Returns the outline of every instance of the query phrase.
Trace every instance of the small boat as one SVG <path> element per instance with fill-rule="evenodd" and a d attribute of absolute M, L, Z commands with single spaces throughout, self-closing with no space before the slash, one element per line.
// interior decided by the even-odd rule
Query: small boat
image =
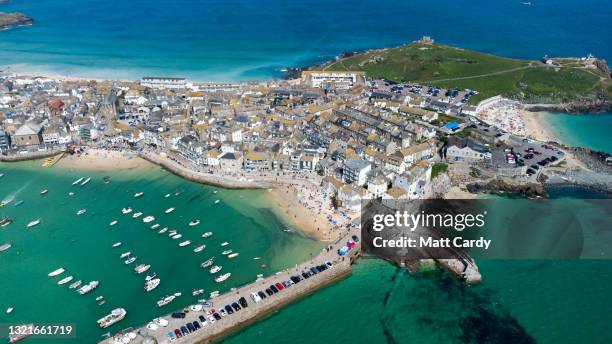
<path fill-rule="evenodd" d="M 119 222 L 116 220 L 114 220 L 108 225 L 113 226 L 115 225 Z"/>
<path fill-rule="evenodd" d="M 213 194 L 217 194 L 217 192 L 219 191 L 215 190 L 214 189 Z"/>
<path fill-rule="evenodd" d="M 152 229 L 156 229 L 161 226 L 159 224 L 155 224 L 150 227 Z"/>
<path fill-rule="evenodd" d="M 253 260 L 259 260 L 262 258 L 260 257 L 254 257 Z"/>
<path fill-rule="evenodd" d="M 82 182 L 84 178 L 85 177 L 82 177 L 78 179 L 73 182 L 72 185 L 74 186 Z"/>
<path fill-rule="evenodd" d="M 229 242 L 225 242 L 221 243 L 221 246 L 223 247 L 229 245 Z"/>
<path fill-rule="evenodd" d="M 132 212 L 132 208 L 128 207 L 127 208 L 123 208 L 122 211 L 123 214 L 128 214 Z"/>
<path fill-rule="evenodd" d="M 209 273 L 214 274 L 222 270 L 222 266 L 221 266 L 216 265 L 212 267 L 209 271 Z"/>
<path fill-rule="evenodd" d="M 73 196 L 76 194 L 73 192 L 69 192 L 68 194 L 69 196 Z"/>
<path fill-rule="evenodd" d="M 141 216 L 143 213 L 141 212 L 137 212 L 132 215 L 133 218 L 137 218 Z"/>
<path fill-rule="evenodd" d="M 209 294 L 209 298 L 214 298 L 220 295 L 220 291 L 214 291 Z"/>
<path fill-rule="evenodd" d="M 138 192 L 134 194 L 134 198 L 136 198 L 140 197 L 145 193 L 143 192 Z"/>
<path fill-rule="evenodd" d="M 39 219 L 38 219 L 30 221 L 27 225 L 27 228 L 30 228 L 35 226 L 39 224 L 40 224 L 41 220 Z"/>
<path fill-rule="evenodd" d="M 59 268 L 53 271 L 48 274 L 49 277 L 53 277 L 61 274 L 65 271 L 63 268 Z"/>
<path fill-rule="evenodd" d="M 91 282 L 81 287 L 81 288 L 77 290 L 79 294 L 83 295 L 88 293 L 95 289 L 99 285 L 99 281 L 91 281 Z"/>
<path fill-rule="evenodd" d="M 75 282 L 71 284 L 70 284 L 69 288 L 72 289 L 74 289 L 78 287 L 82 284 L 82 280 L 79 280 Z"/>
<path fill-rule="evenodd" d="M 199 290 L 194 290 L 192 291 L 192 295 L 195 296 L 200 295 L 204 293 L 204 289 L 197 289 Z"/>
<path fill-rule="evenodd" d="M 160 280 L 159 278 L 155 278 L 145 282 L 144 288 L 146 292 L 149 292 L 153 290 L 160 284 Z"/>
<path fill-rule="evenodd" d="M 168 227 L 165 227 L 163 228 L 157 233 L 161 234 L 165 233 L 168 229 Z"/>
<path fill-rule="evenodd" d="M 168 193 L 164 196 L 164 198 L 168 198 L 172 195 L 169 193 Z"/>
<path fill-rule="evenodd" d="M 86 209 L 84 208 L 80 209 L 76 212 L 77 217 L 78 216 L 81 215 L 85 213 L 86 213 Z"/>
<path fill-rule="evenodd" d="M 198 247 L 194 248 L 194 252 L 197 253 L 203 251 L 206 247 L 206 245 L 199 245 L 201 246 L 196 246 Z"/>
<path fill-rule="evenodd" d="M 57 282 L 58 285 L 62 285 L 67 283 L 71 281 L 73 278 L 73 276 L 70 276 L 66 277 Z"/>
<path fill-rule="evenodd" d="M 226 273 L 220 276 L 215 278 L 214 281 L 218 283 L 220 283 L 226 280 L 231 277 L 231 273 Z"/>
<path fill-rule="evenodd" d="M 102 300 L 98 302 L 98 305 L 101 306 L 105 304 L 107 302 L 104 300 Z"/>
<path fill-rule="evenodd" d="M 16 207 L 21 205 L 25 203 L 23 202 L 25 201 L 21 200 L 17 202 L 13 205 Z"/>
<path fill-rule="evenodd" d="M 153 279 L 157 276 L 156 272 L 154 272 L 150 275 L 147 275 L 145 279 L 145 281 L 149 281 Z"/>
<path fill-rule="evenodd" d="M 218 199 L 214 201 L 214 204 L 219 204 L 220 202 L 220 200 Z"/>
<path fill-rule="evenodd" d="M 194 220 L 190 221 L 188 225 L 192 227 L 195 226 L 199 225 L 200 224 L 200 220 Z"/>
<path fill-rule="evenodd" d="M 1 227 L 5 227 L 11 224 L 12 223 L 12 219 L 9 217 L 4 217 L 0 219 L 0 225 Z"/>
<path fill-rule="evenodd" d="M 140 274 L 145 272 L 149 270 L 151 266 L 146 264 L 141 264 L 137 266 L 136 265 L 135 269 L 134 269 L 136 273 Z"/>
<path fill-rule="evenodd" d="M 181 238 L 182 236 L 182 234 L 176 234 L 172 236 L 172 239 L 176 240 Z"/>
<path fill-rule="evenodd" d="M 0 246 L 0 252 L 5 251 L 11 248 L 12 246 L 13 245 L 9 243 L 5 243 Z"/>
<path fill-rule="evenodd" d="M 161 298 L 158 302 L 157 300 L 157 305 L 158 307 L 162 307 L 172 302 L 176 297 L 177 296 L 172 295 Z"/>
<path fill-rule="evenodd" d="M 116 308 L 111 311 L 111 313 L 97 320 L 98 325 L 102 328 L 106 328 L 118 322 L 124 318 L 127 313 L 126 309 L 120 308 Z"/>
<path fill-rule="evenodd" d="M 190 245 L 191 243 L 191 241 L 189 240 L 185 240 L 187 241 L 184 241 L 180 243 L 179 244 L 180 247 L 184 247 Z"/>
<path fill-rule="evenodd" d="M 228 255 L 228 258 L 232 259 L 238 256 L 240 254 L 238 253 L 232 253 Z"/>
<path fill-rule="evenodd" d="M 110 176 L 104 176 L 103 179 L 104 183 L 106 184 L 110 183 Z"/>
<path fill-rule="evenodd" d="M 135 257 L 131 257 L 124 261 L 124 264 L 127 265 L 128 265 L 136 261 L 137 257 L 133 256 Z"/>
<path fill-rule="evenodd" d="M 13 199 L 6 199 L 1 201 L 0 202 L 0 207 L 3 207 L 9 204 L 12 200 Z"/>
<path fill-rule="evenodd" d="M 103 296 L 99 296 L 98 297 L 97 296 L 95 300 L 97 301 L 100 301 L 104 299 L 104 297 Z"/>
<path fill-rule="evenodd" d="M 206 233 L 202 234 L 202 238 L 207 238 L 212 236 L 213 234 L 213 232 L 204 232 Z"/>
<path fill-rule="evenodd" d="M 170 230 L 172 231 L 168 232 L 168 236 L 171 237 L 177 234 L 177 231 L 175 230 Z"/>
<path fill-rule="evenodd" d="M 91 181 L 91 178 L 88 177 L 88 178 L 84 180 L 81 184 L 81 186 L 85 186 L 87 184 Z"/>
<path fill-rule="evenodd" d="M 222 255 L 228 255 L 232 253 L 234 251 L 230 249 L 228 250 L 226 250 L 222 252 Z"/>
<path fill-rule="evenodd" d="M 40 194 L 41 195 L 46 195 L 48 193 L 48 189 L 45 189 L 41 191 Z"/>
<path fill-rule="evenodd" d="M 182 293 L 181 292 L 177 292 L 173 294 L 175 295 L 173 296 L 178 297 L 182 295 Z"/>
<path fill-rule="evenodd" d="M 155 220 L 155 217 L 153 216 L 145 216 L 147 217 L 143 218 L 143 222 L 145 223 L 149 223 Z"/>
<path fill-rule="evenodd" d="M 207 260 L 202 263 L 201 262 L 201 267 L 204 268 L 206 268 L 210 266 L 214 263 L 214 258 L 211 258 Z"/>
<path fill-rule="evenodd" d="M 13 313 L 11 312 L 15 309 L 12 307 L 8 307 L 6 310 L 6 314 L 8 314 Z"/>
<path fill-rule="evenodd" d="M 122 242 L 117 242 L 113 244 L 112 247 L 114 248 L 118 247 L 122 245 Z"/>
<path fill-rule="evenodd" d="M 173 207 L 171 207 L 167 209 L 166 208 L 165 213 L 168 214 L 174 211 L 176 209 Z"/>
<path fill-rule="evenodd" d="M 23 331 L 21 332 L 8 334 L 10 335 L 8 337 L 9 343 L 14 343 L 33 335 L 34 334 L 29 331 Z M 19 326 L 16 328 L 32 329 L 34 328 L 34 324 L 31 323 L 27 324 L 19 324 L 15 326 Z"/>
<path fill-rule="evenodd" d="M 130 254 L 131 256 L 131 252 L 129 251 L 125 252 L 120 255 L 121 260 L 122 259 L 129 256 Z"/>

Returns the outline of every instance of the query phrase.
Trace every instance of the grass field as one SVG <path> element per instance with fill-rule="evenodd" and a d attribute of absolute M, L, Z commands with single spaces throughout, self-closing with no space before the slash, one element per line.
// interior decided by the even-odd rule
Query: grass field
<path fill-rule="evenodd" d="M 437 44 L 429 45 L 411 44 L 394 48 L 364 52 L 317 67 L 329 70 L 363 70 L 370 78 L 383 78 L 397 82 L 416 82 L 428 85 L 438 85 L 442 87 L 478 90 L 480 94 L 473 98 L 471 102 L 476 102 L 498 94 L 527 102 L 556 103 L 595 97 L 599 95 L 612 96 L 612 83 L 610 79 L 604 80 L 595 72 L 582 68 L 568 65 L 560 68 L 553 68 L 536 61 L 511 59 Z"/>

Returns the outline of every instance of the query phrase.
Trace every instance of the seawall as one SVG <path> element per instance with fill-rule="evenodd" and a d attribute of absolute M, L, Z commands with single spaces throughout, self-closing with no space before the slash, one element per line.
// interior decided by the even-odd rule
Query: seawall
<path fill-rule="evenodd" d="M 18 154 L 4 155 L 0 155 L 0 162 L 18 162 L 22 161 L 35 160 L 51 157 L 63 152 L 62 150 L 49 150 L 51 151 L 35 152 L 29 152 L 26 154 Z"/>

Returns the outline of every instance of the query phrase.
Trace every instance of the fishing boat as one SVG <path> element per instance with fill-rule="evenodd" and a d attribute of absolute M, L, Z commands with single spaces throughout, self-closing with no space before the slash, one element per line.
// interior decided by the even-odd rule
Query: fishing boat
<path fill-rule="evenodd" d="M 68 195 L 70 196 L 72 196 L 76 193 L 72 192 L 69 192 Z"/>
<path fill-rule="evenodd" d="M 149 223 L 155 220 L 155 217 L 153 216 L 147 216 L 143 218 L 143 222 L 145 223 Z"/>
<path fill-rule="evenodd" d="M 173 207 L 171 207 L 167 209 L 166 208 L 165 213 L 168 214 L 174 211 L 176 209 Z"/>
<path fill-rule="evenodd" d="M 202 234 L 202 238 L 207 238 L 212 236 L 213 234 L 213 232 L 204 232 L 206 233 Z"/>
<path fill-rule="evenodd" d="M 133 218 L 137 218 L 141 216 L 143 213 L 141 212 L 137 212 L 132 215 Z"/>
<path fill-rule="evenodd" d="M 229 242 L 225 242 L 221 243 L 221 246 L 223 247 L 229 245 Z"/>
<path fill-rule="evenodd" d="M 5 227 L 11 224 L 12 223 L 12 219 L 9 217 L 2 217 L 4 218 L 0 219 L 0 225 L 1 227 Z"/>
<path fill-rule="evenodd" d="M 130 207 L 126 207 L 128 208 L 123 208 L 122 211 L 123 214 L 128 214 L 132 212 L 132 208 Z"/>
<path fill-rule="evenodd" d="M 161 234 L 165 233 L 168 229 L 168 227 L 165 227 L 163 228 L 157 233 Z"/>
<path fill-rule="evenodd" d="M 172 239 L 176 240 L 181 238 L 182 236 L 182 234 L 176 234 L 172 236 Z"/>
<path fill-rule="evenodd" d="M 220 291 L 214 291 L 209 294 L 209 298 L 214 298 L 220 295 Z"/>
<path fill-rule="evenodd" d="M 204 268 L 206 268 L 210 266 L 214 263 L 214 258 L 211 258 L 201 263 L 201 267 Z"/>
<path fill-rule="evenodd" d="M 206 245 L 199 245 L 201 246 L 197 246 L 196 249 L 195 247 L 193 251 L 196 253 L 203 251 L 206 247 Z"/>
<path fill-rule="evenodd" d="M 40 194 L 41 195 L 46 195 L 48 193 L 48 189 L 45 189 L 41 191 Z"/>
<path fill-rule="evenodd" d="M 262 258 L 260 257 L 253 257 L 253 260 L 259 260 Z"/>
<path fill-rule="evenodd" d="M 84 180 L 81 184 L 81 186 L 85 186 L 87 184 L 91 181 L 91 178 L 88 177 L 88 178 Z"/>
<path fill-rule="evenodd" d="M 198 290 L 193 290 L 192 292 L 192 296 L 195 296 L 200 295 L 204 293 L 204 289 L 196 289 Z"/>
<path fill-rule="evenodd" d="M 21 205 L 25 203 L 23 202 L 25 201 L 21 200 L 17 202 L 16 202 L 14 206 L 16 207 Z"/>
<path fill-rule="evenodd" d="M 226 250 L 222 252 L 222 255 L 228 255 L 232 253 L 234 251 L 230 249 L 228 250 Z"/>
<path fill-rule="evenodd" d="M 159 224 L 155 224 L 150 227 L 152 229 L 156 229 L 161 226 Z"/>
<path fill-rule="evenodd" d="M 110 222 L 109 225 L 112 226 L 116 225 L 118 222 L 117 220 L 114 220 Z"/>
<path fill-rule="evenodd" d="M 123 308 L 116 308 L 111 311 L 111 313 L 97 320 L 98 325 L 102 328 L 106 328 L 120 321 L 124 318 L 127 313 L 127 311 Z"/>
<path fill-rule="evenodd" d="M 222 275 L 215 278 L 214 279 L 215 282 L 220 283 L 226 280 L 231 277 L 231 273 L 226 273 Z"/>
<path fill-rule="evenodd" d="M 77 217 L 78 216 L 81 215 L 85 213 L 86 213 L 86 209 L 84 208 L 80 209 L 76 212 Z"/>
<path fill-rule="evenodd" d="M 104 300 L 102 300 L 98 302 L 98 305 L 101 306 L 105 304 L 107 302 Z"/>
<path fill-rule="evenodd" d="M 216 265 L 212 267 L 209 271 L 209 273 L 214 274 L 222 270 L 222 266 L 221 266 Z"/>
<path fill-rule="evenodd" d="M 196 220 L 198 219 L 190 221 L 188 225 L 192 227 L 195 226 L 196 226 L 200 224 L 200 220 Z"/>
<path fill-rule="evenodd" d="M 99 283 L 99 281 L 92 281 L 78 289 L 78 293 L 82 295 L 86 294 L 98 287 Z"/>
<path fill-rule="evenodd" d="M 238 256 L 240 254 L 238 253 L 232 253 L 228 255 L 228 258 L 232 259 Z"/>
<path fill-rule="evenodd" d="M 156 272 L 154 272 L 151 274 L 146 276 L 145 281 L 149 281 L 153 279 L 157 276 Z"/>
<path fill-rule="evenodd" d="M 168 236 L 171 237 L 177 234 L 177 231 L 175 230 L 170 230 L 172 231 L 168 232 Z"/>
<path fill-rule="evenodd" d="M 65 271 L 63 268 L 59 268 L 53 271 L 48 274 L 49 277 L 54 277 L 61 274 Z"/>
<path fill-rule="evenodd" d="M 78 179 L 73 182 L 72 185 L 74 186 L 82 182 L 84 178 L 85 177 L 82 177 Z"/>
<path fill-rule="evenodd" d="M 69 285 L 69 287 L 70 289 L 74 289 L 78 287 L 82 284 L 82 280 L 79 280 Z"/>
<path fill-rule="evenodd" d="M 2 252 L 7 250 L 11 248 L 12 246 L 13 245 L 9 243 L 5 243 L 0 246 L 0 252 Z"/>
<path fill-rule="evenodd" d="M 122 253 L 120 256 L 121 260 L 122 259 L 129 256 L 131 253 L 132 252 L 129 251 Z"/>
<path fill-rule="evenodd" d="M 70 276 L 66 277 L 57 282 L 58 285 L 62 285 L 67 283 L 71 281 L 72 279 L 73 281 L 73 276 Z"/>
<path fill-rule="evenodd" d="M 8 307 L 6 310 L 6 314 L 8 314 L 13 313 L 11 312 L 15 309 L 12 307 Z"/>
<path fill-rule="evenodd" d="M 31 324 L 16 325 L 15 328 L 23 328 L 27 330 L 9 334 L 8 338 L 10 343 L 14 343 L 26 338 L 32 335 L 33 333 L 34 324 L 30 323 Z"/>
<path fill-rule="evenodd" d="M 159 278 L 155 278 L 145 282 L 144 288 L 146 292 L 149 292 L 153 290 L 160 284 L 160 280 Z"/>
<path fill-rule="evenodd" d="M 95 301 L 96 299 L 96 301 L 100 301 L 104 299 L 104 297 L 100 295 L 101 296 L 96 297 Z"/>
<path fill-rule="evenodd" d="M 184 247 L 190 245 L 191 243 L 191 241 L 189 240 L 185 240 L 187 241 L 184 241 L 180 243 L 179 244 L 180 247 Z"/>
<path fill-rule="evenodd" d="M 122 242 L 117 242 L 113 244 L 112 247 L 114 248 L 118 247 L 122 245 Z"/>
<path fill-rule="evenodd" d="M 128 265 L 136 261 L 137 257 L 135 256 L 133 257 L 131 257 L 124 261 L 124 264 L 127 265 Z"/>
<path fill-rule="evenodd" d="M 214 204 L 219 204 L 220 202 L 220 200 L 218 199 L 214 201 Z"/>
<path fill-rule="evenodd" d="M 30 221 L 27 225 L 27 228 L 30 228 L 35 226 L 39 224 L 40 224 L 41 220 L 39 219 L 38 219 Z"/>
<path fill-rule="evenodd" d="M 162 307 L 172 302 L 176 297 L 177 296 L 171 295 L 169 296 L 164 297 L 157 301 L 157 305 L 158 307 Z"/>
<path fill-rule="evenodd" d="M 145 193 L 143 192 L 138 192 L 134 194 L 134 198 L 136 198 L 140 197 Z"/>
<path fill-rule="evenodd" d="M 110 181 L 110 176 L 105 176 L 104 175 L 103 180 L 105 184 L 109 184 L 111 180 Z"/>
<path fill-rule="evenodd" d="M 0 202 L 0 207 L 3 207 L 10 203 L 13 200 L 11 199 L 6 199 L 1 201 Z"/>
<path fill-rule="evenodd" d="M 140 274 L 145 272 L 149 270 L 151 266 L 146 264 L 141 264 L 137 266 L 136 265 L 135 269 L 134 269 L 137 274 Z"/>

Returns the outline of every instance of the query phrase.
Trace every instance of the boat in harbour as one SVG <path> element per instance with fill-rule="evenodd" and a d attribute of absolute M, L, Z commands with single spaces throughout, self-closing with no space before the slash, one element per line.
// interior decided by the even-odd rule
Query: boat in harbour
<path fill-rule="evenodd" d="M 84 208 L 80 209 L 76 212 L 76 214 L 77 216 L 81 215 L 85 213 L 86 213 L 87 210 Z"/>
<path fill-rule="evenodd" d="M 41 220 L 39 219 L 38 219 L 30 221 L 27 225 L 27 228 L 30 228 L 35 226 L 39 224 L 40 224 Z"/>
<path fill-rule="evenodd" d="M 157 276 L 156 272 L 154 272 L 151 274 L 146 276 L 145 281 L 149 281 L 153 279 Z"/>
<path fill-rule="evenodd" d="M 73 182 L 72 185 L 74 186 L 82 182 L 84 178 L 85 177 L 82 177 L 78 179 Z"/>
<path fill-rule="evenodd" d="M 220 295 L 220 291 L 214 291 L 209 294 L 209 298 L 211 298 L 211 299 L 216 297 Z"/>
<path fill-rule="evenodd" d="M 98 287 L 99 283 L 99 281 L 92 281 L 78 289 L 78 293 L 82 295 L 86 294 Z"/>
<path fill-rule="evenodd" d="M 9 204 L 12 200 L 13 199 L 8 198 L 10 199 L 5 199 L 1 201 L 0 202 L 0 208 L 5 206 Z"/>
<path fill-rule="evenodd" d="M 118 247 L 122 245 L 122 242 L 117 242 L 113 244 L 112 247 L 114 248 Z"/>
<path fill-rule="evenodd" d="M 161 234 L 165 233 L 168 229 L 168 227 L 165 227 L 163 228 L 157 233 Z"/>
<path fill-rule="evenodd" d="M 155 217 L 153 216 L 147 216 L 143 218 L 143 222 L 145 223 L 149 223 L 155 220 Z"/>
<path fill-rule="evenodd" d="M 231 273 L 226 273 L 222 275 L 215 278 L 214 277 L 214 281 L 217 283 L 220 283 L 226 280 L 231 277 Z"/>
<path fill-rule="evenodd" d="M 220 202 L 220 200 L 218 199 L 214 201 L 214 204 L 219 204 Z"/>
<path fill-rule="evenodd" d="M 127 265 L 128 265 L 136 261 L 137 257 L 135 256 L 133 257 L 131 257 L 124 261 L 124 264 Z"/>
<path fill-rule="evenodd" d="M 128 214 L 132 212 L 132 208 L 130 207 L 125 207 L 127 208 L 123 208 L 122 211 L 123 214 Z"/>
<path fill-rule="evenodd" d="M 159 224 L 155 224 L 151 226 L 151 229 L 155 229 L 161 226 Z"/>
<path fill-rule="evenodd" d="M 71 281 L 73 278 L 73 276 L 70 276 L 66 277 L 57 282 L 58 285 L 62 285 L 67 283 Z"/>
<path fill-rule="evenodd" d="M 172 302 L 176 297 L 177 296 L 171 295 L 169 296 L 164 297 L 157 301 L 157 305 L 158 307 L 162 307 Z"/>
<path fill-rule="evenodd" d="M 48 274 L 49 277 L 54 277 L 61 274 L 65 271 L 64 268 L 59 268 L 53 271 Z"/>
<path fill-rule="evenodd" d="M 214 258 L 211 258 L 201 263 L 201 267 L 204 268 L 206 268 L 210 266 L 214 263 Z"/>
<path fill-rule="evenodd" d="M 14 343 L 33 335 L 33 332 L 34 324 L 30 323 L 31 324 L 26 324 L 14 325 L 14 327 L 24 328 L 24 331 L 20 331 L 19 333 L 13 333 L 9 334 L 8 339 L 10 343 Z"/>
<path fill-rule="evenodd" d="M 209 273 L 213 274 L 217 273 L 222 270 L 222 266 L 220 266 L 216 265 L 212 267 L 209 271 Z"/>
<path fill-rule="evenodd" d="M 190 245 L 191 243 L 191 241 L 189 240 L 185 240 L 187 241 L 184 241 L 180 243 L 179 244 L 180 247 L 184 247 Z"/>
<path fill-rule="evenodd" d="M 181 238 L 182 236 L 182 234 L 176 234 L 172 236 L 172 239 L 176 240 Z"/>
<path fill-rule="evenodd" d="M 222 255 L 228 255 L 232 253 L 234 251 L 230 249 L 228 250 L 226 250 L 222 252 Z"/>
<path fill-rule="evenodd" d="M 238 253 L 232 253 L 228 255 L 228 258 L 232 259 L 238 256 L 240 254 Z"/>
<path fill-rule="evenodd" d="M 74 282 L 71 284 L 69 286 L 70 289 L 74 289 L 78 287 L 82 284 L 82 280 L 77 280 L 79 281 Z"/>
<path fill-rule="evenodd" d="M 13 205 L 16 207 L 21 205 L 25 203 L 23 202 L 25 201 L 21 200 L 17 202 Z"/>
<path fill-rule="evenodd" d="M 174 211 L 176 209 L 173 207 L 171 207 L 167 209 L 166 208 L 165 213 L 168 214 Z"/>
<path fill-rule="evenodd" d="M 204 293 L 204 289 L 196 289 L 198 290 L 193 290 L 192 293 L 193 297 L 194 296 L 200 295 Z"/>
<path fill-rule="evenodd" d="M 128 257 L 131 253 L 132 252 L 129 251 L 122 253 L 120 256 L 121 259 Z"/>
<path fill-rule="evenodd" d="M 43 189 L 40 193 L 40 195 L 46 195 L 48 193 L 48 189 Z"/>
<path fill-rule="evenodd" d="M 225 242 L 221 243 L 221 246 L 223 247 L 229 245 L 229 242 Z"/>
<path fill-rule="evenodd" d="M 172 231 L 168 232 L 168 236 L 171 237 L 177 234 L 177 231 L 175 230 L 170 230 Z"/>
<path fill-rule="evenodd" d="M 119 222 L 116 220 L 114 220 L 108 225 L 113 226 L 115 225 Z"/>
<path fill-rule="evenodd" d="M 140 274 L 145 272 L 149 270 L 151 266 L 147 264 L 141 264 L 137 266 L 136 265 L 135 269 L 134 269 L 136 273 Z"/>
<path fill-rule="evenodd" d="M 141 212 L 137 212 L 132 215 L 133 218 L 137 218 L 141 216 L 143 213 Z"/>
<path fill-rule="evenodd" d="M 195 226 L 196 226 L 200 224 L 200 220 L 196 220 L 198 219 L 190 221 L 188 225 L 192 227 Z"/>
<path fill-rule="evenodd" d="M 156 278 L 145 282 L 144 288 L 146 292 L 149 292 L 153 290 L 160 284 L 160 279 L 158 278 Z"/>
<path fill-rule="evenodd" d="M 136 198 L 140 197 L 145 193 L 143 192 L 138 192 L 134 194 L 134 198 Z"/>
<path fill-rule="evenodd" d="M 164 196 L 164 198 L 168 198 L 172 195 L 169 193 L 168 193 Z"/>
<path fill-rule="evenodd" d="M 203 251 L 206 247 L 206 245 L 199 245 L 201 246 L 197 246 L 196 249 L 195 247 L 193 251 L 196 253 Z"/>
<path fill-rule="evenodd" d="M 102 328 L 106 328 L 120 321 L 124 318 L 127 313 L 127 311 L 123 308 L 116 308 L 111 311 L 111 313 L 97 320 L 98 325 Z"/>
<path fill-rule="evenodd" d="M 87 184 L 91 181 L 91 178 L 88 177 L 88 178 L 84 180 L 81 184 L 81 186 L 85 186 Z"/>
<path fill-rule="evenodd" d="M 0 246 L 0 252 L 2 252 L 7 250 L 11 248 L 12 246 L 13 245 L 9 243 L 5 243 Z"/>
<path fill-rule="evenodd" d="M 207 238 L 212 236 L 213 234 L 213 232 L 204 232 L 206 233 L 202 234 L 202 238 Z"/>
<path fill-rule="evenodd" d="M 3 228 L 11 224 L 12 223 L 12 219 L 9 217 L 2 217 L 4 218 L 0 219 L 0 226 Z"/>

